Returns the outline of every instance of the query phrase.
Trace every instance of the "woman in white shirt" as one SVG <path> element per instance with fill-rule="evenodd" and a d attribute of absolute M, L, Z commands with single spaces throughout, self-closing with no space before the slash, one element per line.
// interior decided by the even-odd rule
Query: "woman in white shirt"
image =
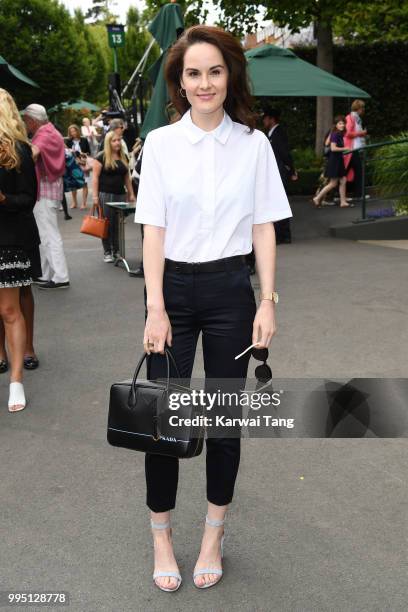
<path fill-rule="evenodd" d="M 145 142 L 135 221 L 144 224 L 143 256 L 146 287 L 147 314 L 144 337 L 145 350 L 149 355 L 149 379 L 163 376 L 166 361 L 162 355 L 166 342 L 171 348 L 183 379 L 191 376 L 198 336 L 201 331 L 206 379 L 246 379 L 249 352 L 236 361 L 234 357 L 256 341 L 259 347 L 268 347 L 275 330 L 275 238 L 273 222 L 292 215 L 270 144 L 266 136 L 256 129 L 246 71 L 246 60 L 241 46 L 231 35 L 216 27 L 192 26 L 182 35 L 169 51 L 165 72 L 170 98 L 182 118 L 177 122 L 150 132 Z M 212 587 L 222 577 L 222 547 L 224 517 L 232 497 L 240 459 L 240 438 L 207 438 L 206 468 L 208 509 L 200 552 L 194 571 L 194 584 L 200 588 Z M 147 504 L 151 511 L 155 556 L 154 582 L 162 590 L 174 591 L 180 586 L 181 578 L 173 551 L 169 518 L 175 505 L 178 475 L 178 459 L 146 453 Z M 245 258 L 254 245 L 261 289 L 260 304 L 257 308 Z"/>

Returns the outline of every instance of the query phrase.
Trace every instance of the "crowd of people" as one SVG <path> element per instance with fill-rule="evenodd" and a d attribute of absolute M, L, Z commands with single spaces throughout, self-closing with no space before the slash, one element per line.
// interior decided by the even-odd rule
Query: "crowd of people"
<path fill-rule="evenodd" d="M 126 123 L 122 118 L 116 117 L 110 118 L 108 112 L 100 115 L 91 121 L 88 117 L 83 117 L 81 129 L 76 123 L 69 126 L 64 140 L 66 149 L 65 151 L 66 157 L 74 157 L 69 161 L 72 167 L 78 166 L 81 171 L 80 178 L 74 185 L 70 180 L 71 173 L 67 173 L 64 182 L 64 194 L 61 208 L 65 211 L 65 220 L 73 218 L 68 214 L 66 198 L 65 194 L 69 192 L 71 196 L 71 209 L 78 208 L 77 192 L 81 191 L 82 195 L 81 210 L 87 209 L 89 188 L 92 184 L 92 176 L 95 160 L 99 154 L 104 154 L 104 144 L 106 135 L 110 132 L 115 132 L 121 140 L 121 146 L 128 166 L 131 159 L 131 154 L 134 141 L 129 148 L 125 139 L 127 129 Z"/>
<path fill-rule="evenodd" d="M 81 129 L 76 125 L 70 125 L 65 139 L 50 121 L 45 108 L 38 104 L 30 104 L 20 113 L 11 95 L 5 89 L 0 89 L 0 373 L 10 372 L 10 381 L 8 406 L 10 413 L 25 409 L 26 401 L 23 383 L 23 369 L 34 370 L 40 366 L 34 346 L 34 299 L 31 287 L 35 283 L 42 290 L 66 289 L 70 287 L 69 273 L 62 239 L 58 224 L 58 209 L 62 206 L 65 211 L 65 218 L 69 218 L 65 193 L 71 191 L 72 199 L 71 209 L 77 207 L 77 191 L 82 190 L 82 209 L 87 208 L 88 187 L 93 173 L 93 201 L 103 205 L 105 214 L 111 219 L 109 238 L 103 242 L 104 261 L 111 262 L 117 255 L 118 246 L 115 220 L 104 203 L 126 199 L 135 201 L 129 168 L 130 156 L 123 137 L 126 125 L 122 119 L 107 121 L 101 137 L 95 126 L 85 118 Z M 141 149 L 138 143 L 134 151 Z"/>

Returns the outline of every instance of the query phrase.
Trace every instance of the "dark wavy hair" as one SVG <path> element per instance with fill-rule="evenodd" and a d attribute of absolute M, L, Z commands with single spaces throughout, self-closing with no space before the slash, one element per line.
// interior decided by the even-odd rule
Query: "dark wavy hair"
<path fill-rule="evenodd" d="M 229 72 L 228 77 L 227 95 L 223 107 L 233 120 L 249 127 L 251 133 L 256 125 L 256 116 L 252 110 L 253 104 L 253 99 L 250 93 L 247 70 L 247 62 L 241 45 L 231 34 L 218 27 L 202 25 L 196 25 L 187 29 L 173 45 L 169 51 L 165 66 L 164 73 L 168 88 L 171 102 L 181 116 L 191 107 L 188 100 L 180 94 L 181 80 L 184 62 L 184 56 L 188 48 L 197 43 L 210 43 L 219 49 Z"/>
<path fill-rule="evenodd" d="M 338 115 L 334 117 L 332 129 L 333 133 L 335 131 L 340 131 L 336 128 L 338 122 L 343 121 L 346 125 L 346 119 L 344 115 Z"/>

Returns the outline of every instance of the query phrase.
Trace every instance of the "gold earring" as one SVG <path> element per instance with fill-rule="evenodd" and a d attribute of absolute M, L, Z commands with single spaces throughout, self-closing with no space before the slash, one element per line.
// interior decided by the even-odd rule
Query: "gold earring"
<path fill-rule="evenodd" d="M 182 94 L 183 90 L 181 87 L 179 90 L 180 95 L 182 98 L 186 98 L 187 96 Z"/>

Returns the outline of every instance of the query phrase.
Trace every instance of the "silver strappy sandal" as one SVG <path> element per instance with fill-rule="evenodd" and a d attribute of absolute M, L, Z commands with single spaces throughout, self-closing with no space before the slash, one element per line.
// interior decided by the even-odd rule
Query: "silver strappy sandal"
<path fill-rule="evenodd" d="M 194 585 L 198 588 L 202 589 L 211 587 L 218 583 L 221 579 L 223 574 L 223 570 L 218 568 L 203 568 L 196 571 L 193 575 L 193 579 Z M 211 582 L 200 585 L 196 584 L 195 579 L 198 575 L 199 576 L 205 574 L 215 574 L 220 577 Z M 220 527 L 224 525 L 225 519 L 221 520 L 211 519 L 206 515 L 206 524 L 207 524 L 213 527 Z M 221 554 L 221 560 L 224 555 L 224 535 L 223 533 L 220 544 Z"/>
<path fill-rule="evenodd" d="M 153 573 L 153 580 L 156 586 L 161 590 L 166 592 L 170 592 L 177 591 L 181 584 L 182 580 L 181 576 L 179 572 L 171 571 L 158 571 Z M 176 587 L 172 588 L 168 588 L 160 586 L 155 580 L 160 577 L 171 577 L 176 578 L 178 582 Z M 151 520 L 151 525 L 152 529 L 166 529 L 170 527 L 169 521 L 165 523 L 156 523 Z M 171 527 L 170 529 L 170 536 L 172 533 Z"/>

